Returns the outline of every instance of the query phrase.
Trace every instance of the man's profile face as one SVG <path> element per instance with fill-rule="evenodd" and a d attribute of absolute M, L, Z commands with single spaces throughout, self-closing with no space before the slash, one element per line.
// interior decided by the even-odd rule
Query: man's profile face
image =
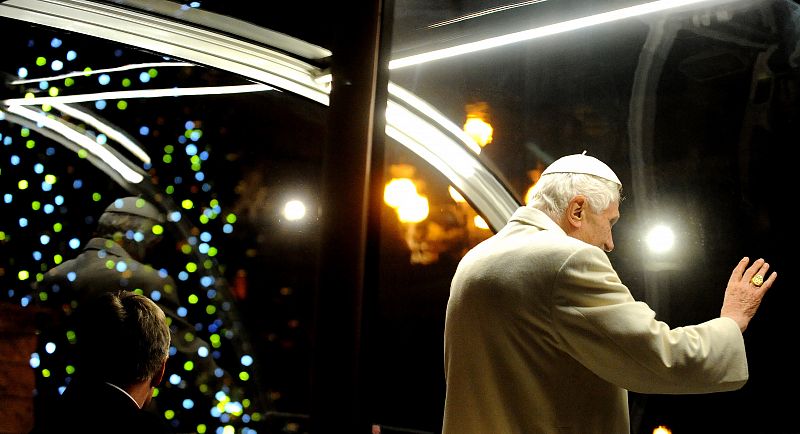
<path fill-rule="evenodd" d="M 580 229 L 576 234 L 576 238 L 602 249 L 607 252 L 611 252 L 614 247 L 612 232 L 612 228 L 620 218 L 619 207 L 619 202 L 612 202 L 607 208 L 599 214 L 588 208 L 584 218 L 584 222 Z"/>

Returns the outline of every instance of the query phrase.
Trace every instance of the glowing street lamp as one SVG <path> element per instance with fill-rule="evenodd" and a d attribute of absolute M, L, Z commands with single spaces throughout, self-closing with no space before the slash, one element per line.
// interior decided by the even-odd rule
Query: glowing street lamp
<path fill-rule="evenodd" d="M 665 253 L 669 251 L 673 248 L 675 240 L 675 235 L 672 229 L 665 225 L 657 225 L 650 230 L 645 237 L 645 241 L 650 251 L 657 254 Z"/>
<path fill-rule="evenodd" d="M 404 223 L 417 223 L 426 219 L 429 214 L 429 204 L 427 198 L 418 194 L 416 186 L 410 178 L 394 178 L 386 184 L 384 192 L 384 199 L 385 203 L 397 211 L 399 220 Z"/>
<path fill-rule="evenodd" d="M 484 102 L 479 102 L 472 104 L 468 104 L 466 108 L 467 112 L 467 118 L 463 127 L 464 132 L 468 135 L 482 148 L 493 141 L 493 128 L 488 121 L 488 104 Z"/>
<path fill-rule="evenodd" d="M 284 205 L 283 214 L 286 219 L 290 221 L 294 221 L 301 220 L 305 216 L 306 212 L 306 206 L 302 201 L 298 200 L 290 200 Z"/>

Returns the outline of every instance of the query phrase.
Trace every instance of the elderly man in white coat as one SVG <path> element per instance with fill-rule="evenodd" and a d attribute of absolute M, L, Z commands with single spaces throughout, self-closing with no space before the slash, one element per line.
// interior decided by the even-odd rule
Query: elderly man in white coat
<path fill-rule="evenodd" d="M 503 229 L 465 254 L 453 278 L 446 316 L 445 333 L 446 398 L 443 425 L 443 434 L 562 433 L 630 433 L 628 390 L 643 393 L 705 393 L 740 389 L 749 378 L 743 332 L 756 312 L 763 297 L 778 275 L 774 272 L 765 279 L 770 266 L 761 258 L 752 263 L 745 257 L 733 269 L 724 296 L 720 317 L 697 325 L 675 328 L 655 319 L 655 312 L 643 302 L 637 302 L 615 272 L 606 254 L 613 249 L 612 226 L 618 221 L 621 181 L 607 165 L 585 153 L 562 157 L 548 166 L 535 186 L 532 203 L 517 210 Z"/>

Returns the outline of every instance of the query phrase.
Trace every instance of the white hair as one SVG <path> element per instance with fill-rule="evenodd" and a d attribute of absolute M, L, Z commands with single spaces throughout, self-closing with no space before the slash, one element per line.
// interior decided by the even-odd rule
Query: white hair
<path fill-rule="evenodd" d="M 532 198 L 528 206 L 541 210 L 555 221 L 559 221 L 565 211 L 570 200 L 577 195 L 584 195 L 592 210 L 596 214 L 602 213 L 614 202 L 619 202 L 621 197 L 621 185 L 606 179 L 591 175 L 575 173 L 550 173 L 542 176 L 534 186 L 532 192 Z"/>

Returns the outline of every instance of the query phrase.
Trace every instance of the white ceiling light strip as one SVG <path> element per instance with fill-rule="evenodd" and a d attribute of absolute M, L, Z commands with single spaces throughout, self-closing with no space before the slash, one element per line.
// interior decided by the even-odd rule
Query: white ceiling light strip
<path fill-rule="evenodd" d="M 52 105 L 61 103 L 65 104 L 104 100 L 110 100 L 165 97 L 186 96 L 211 95 L 245 93 L 259 92 L 277 90 L 271 86 L 259 84 L 248 85 L 205 87 L 156 89 L 121 91 L 106 92 L 47 97 L 18 98 L 3 100 L 3 104 L 22 106 L 47 104 Z"/>
<path fill-rule="evenodd" d="M 442 59 L 489 49 L 524 41 L 579 29 L 591 26 L 668 10 L 691 5 L 710 2 L 713 0 L 660 0 L 652 2 L 633 6 L 598 14 L 553 24 L 464 44 L 392 60 L 388 63 L 390 70 L 416 65 Z"/>
<path fill-rule="evenodd" d="M 64 114 L 68 115 L 73 118 L 81 120 L 94 127 L 99 131 L 111 139 L 122 145 L 126 149 L 146 164 L 150 164 L 151 160 L 148 154 L 139 146 L 124 134 L 112 126 L 107 124 L 89 113 L 79 110 L 62 103 L 50 104 Z"/>
<path fill-rule="evenodd" d="M 54 119 L 47 116 L 43 113 L 34 111 L 30 109 L 20 106 L 9 106 L 5 109 L 10 113 L 20 116 L 58 133 L 87 151 L 101 160 L 118 173 L 127 181 L 136 184 L 143 182 L 144 176 L 132 169 L 107 149 L 94 141 L 85 135 L 74 130 Z"/>
<path fill-rule="evenodd" d="M 56 76 L 28 79 L 24 79 L 11 81 L 12 85 L 26 84 L 47 81 L 55 81 L 71 77 L 88 76 L 105 73 L 116 72 L 135 69 L 139 69 L 161 67 L 198 66 L 194 64 L 186 62 L 155 62 L 149 63 L 131 64 L 119 67 L 85 71 L 76 71 Z"/>

